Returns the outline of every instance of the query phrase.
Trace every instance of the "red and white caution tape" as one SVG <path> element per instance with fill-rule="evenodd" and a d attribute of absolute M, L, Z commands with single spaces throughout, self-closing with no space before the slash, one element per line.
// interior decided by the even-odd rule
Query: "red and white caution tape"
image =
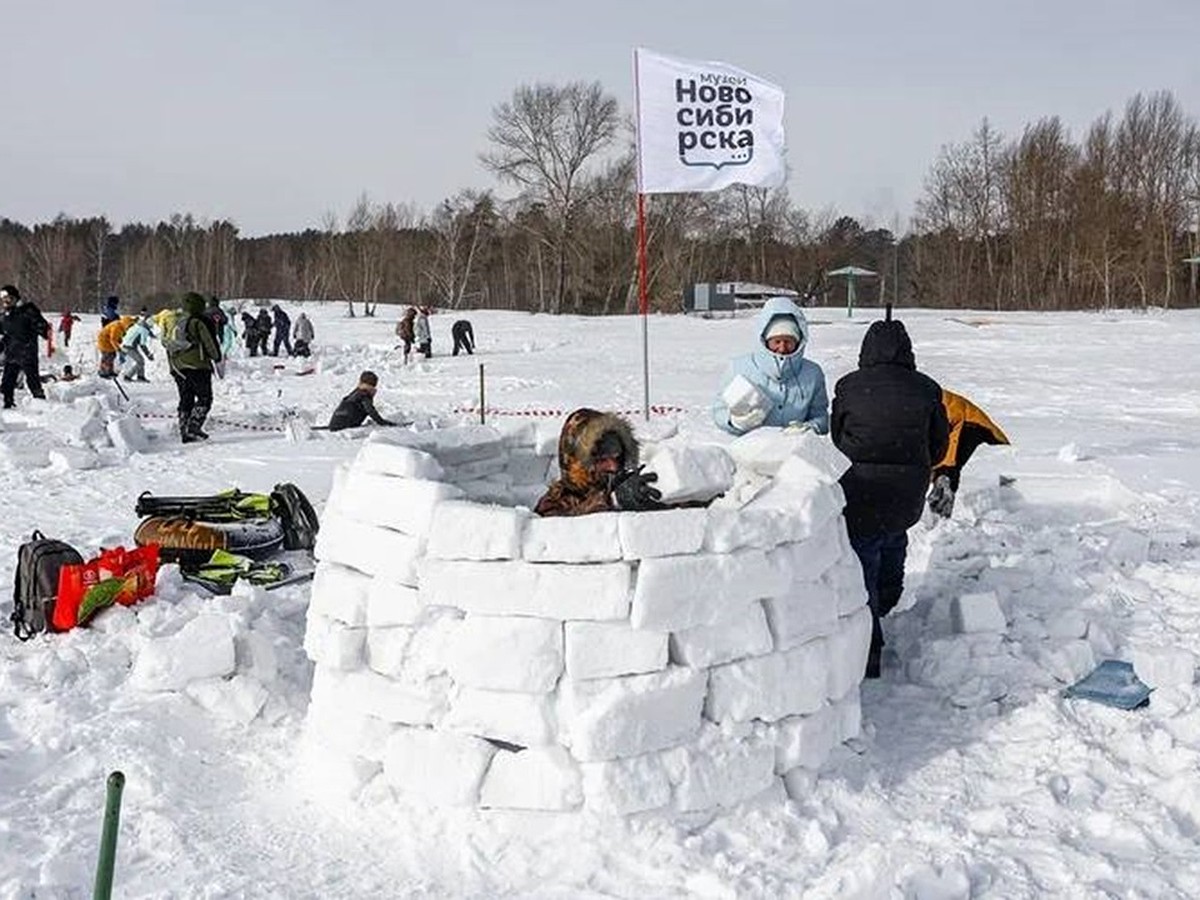
<path fill-rule="evenodd" d="M 552 409 L 526 409 L 512 410 L 487 407 L 484 411 L 485 417 L 511 417 L 558 418 L 567 416 L 572 410 Z M 688 412 L 686 407 L 667 405 L 651 405 L 648 410 L 654 415 L 670 415 Z M 467 414 L 478 415 L 480 411 L 479 407 L 457 407 L 452 410 L 454 414 Z M 618 414 L 632 416 L 643 413 L 643 408 L 615 410 Z"/>

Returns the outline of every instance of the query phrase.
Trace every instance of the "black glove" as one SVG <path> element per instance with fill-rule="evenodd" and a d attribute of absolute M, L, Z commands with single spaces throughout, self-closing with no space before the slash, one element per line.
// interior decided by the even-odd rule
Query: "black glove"
<path fill-rule="evenodd" d="M 644 511 L 666 508 L 661 502 L 661 492 L 650 485 L 657 480 L 657 474 L 652 472 L 643 474 L 644 465 L 635 470 L 625 470 L 615 474 L 612 479 L 610 490 L 616 507 L 621 510 Z"/>

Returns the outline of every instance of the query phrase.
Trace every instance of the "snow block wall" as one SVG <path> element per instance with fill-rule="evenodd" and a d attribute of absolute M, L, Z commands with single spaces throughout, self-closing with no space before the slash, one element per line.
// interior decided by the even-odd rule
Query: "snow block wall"
<path fill-rule="evenodd" d="M 729 807 L 770 789 L 803 792 L 834 747 L 860 732 L 859 688 L 872 628 L 859 566 L 846 538 L 836 458 L 817 437 L 758 432 L 734 443 L 724 465 L 712 463 L 713 447 L 697 448 L 701 464 L 675 441 L 645 448 L 652 469 L 670 470 L 677 493 L 708 487 L 726 491 L 711 507 L 542 519 L 528 511 L 555 473 L 555 436 L 530 424 L 505 431 L 471 425 L 425 433 L 380 431 L 337 476 L 321 525 L 305 648 L 316 666 L 307 723 L 308 737 L 326 764 L 344 764 L 358 788 L 377 778 L 402 797 L 427 804 L 626 815 L 643 811 L 694 812 Z"/>

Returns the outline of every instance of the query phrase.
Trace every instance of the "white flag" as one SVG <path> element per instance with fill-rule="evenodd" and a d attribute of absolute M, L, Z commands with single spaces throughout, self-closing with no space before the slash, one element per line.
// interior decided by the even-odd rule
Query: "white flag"
<path fill-rule="evenodd" d="M 724 63 L 695 61 L 669 57 L 643 49 L 634 50 L 639 192 L 648 193 L 716 191 L 735 183 L 768 187 L 781 185 L 785 178 L 783 111 L 784 93 L 778 86 Z"/>

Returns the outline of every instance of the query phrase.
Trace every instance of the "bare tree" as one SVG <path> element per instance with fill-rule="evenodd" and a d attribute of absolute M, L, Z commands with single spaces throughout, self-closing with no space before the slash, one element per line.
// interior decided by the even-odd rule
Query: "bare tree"
<path fill-rule="evenodd" d="M 578 189 L 590 163 L 613 143 L 620 123 L 616 99 L 605 93 L 599 83 L 573 82 L 561 87 L 545 84 L 518 87 L 512 98 L 493 109 L 493 124 L 487 133 L 494 150 L 481 156 L 481 162 L 503 180 L 517 184 L 535 200 L 544 203 L 552 233 L 548 236 L 555 255 L 556 277 L 552 311 L 561 311 L 567 290 L 569 242 Z"/>

